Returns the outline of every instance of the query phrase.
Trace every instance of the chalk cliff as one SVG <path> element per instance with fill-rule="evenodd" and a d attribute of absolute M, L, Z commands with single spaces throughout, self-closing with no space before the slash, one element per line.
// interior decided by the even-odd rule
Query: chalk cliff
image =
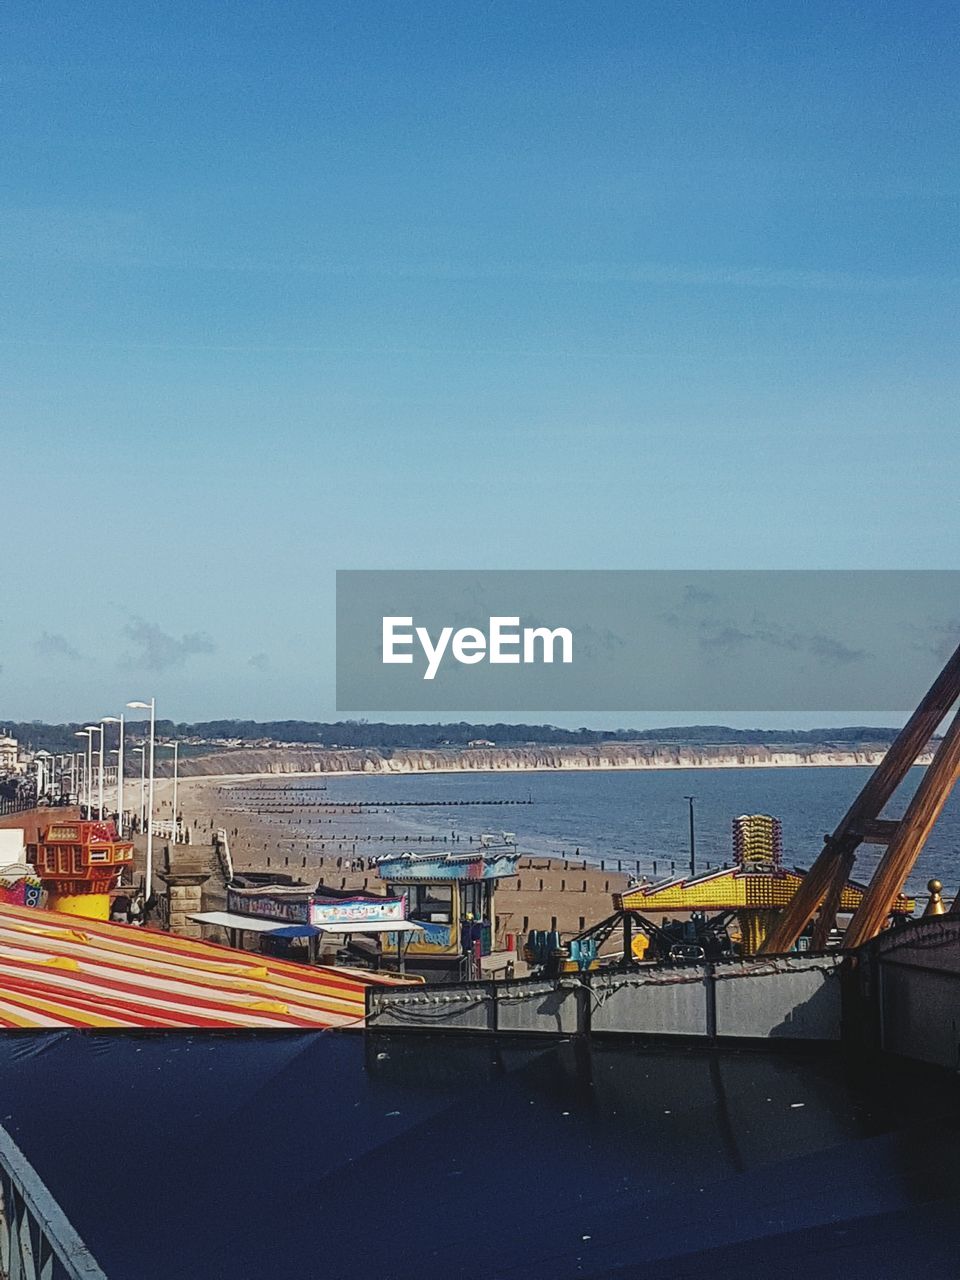
<path fill-rule="evenodd" d="M 391 751 L 313 748 L 306 747 L 239 749 L 180 759 L 181 776 L 198 776 L 317 773 L 407 774 L 452 771 L 473 772 L 567 770 L 841 766 L 875 766 L 883 757 L 885 748 L 850 750 L 814 744 L 786 749 L 758 745 L 747 747 L 716 746 L 680 747 L 645 744 L 613 743 L 599 746 L 539 745 L 497 748 L 462 748 L 408 749 Z M 170 764 L 158 762 L 158 773 L 169 776 Z"/>

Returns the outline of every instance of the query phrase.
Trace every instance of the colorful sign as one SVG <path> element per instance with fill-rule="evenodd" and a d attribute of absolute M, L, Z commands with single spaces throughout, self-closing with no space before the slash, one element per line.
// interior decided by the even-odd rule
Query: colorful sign
<path fill-rule="evenodd" d="M 97 844 L 117 842 L 118 836 L 114 822 L 110 820 L 94 820 L 80 822 L 75 824 L 55 823 L 46 828 L 43 837 L 44 843 L 64 843 Z"/>
<path fill-rule="evenodd" d="M 49 826 L 46 830 L 45 837 L 46 841 L 51 842 L 80 842 L 80 829 L 78 825 L 66 825 L 62 824 Z"/>
<path fill-rule="evenodd" d="M 441 954 L 449 954 L 453 946 L 453 931 L 451 925 L 417 920 L 422 927 L 422 931 L 410 936 L 406 943 L 409 954 L 427 954 L 434 952 Z M 398 944 L 398 936 L 395 932 L 386 935 L 385 944 L 388 949 L 396 949 Z"/>
<path fill-rule="evenodd" d="M 507 854 L 485 855 L 479 853 L 474 856 L 454 855 L 400 855 L 381 858 L 377 863 L 377 873 L 380 878 L 388 880 L 419 881 L 461 881 L 492 880 L 516 875 L 520 852 L 516 851 Z"/>
<path fill-rule="evenodd" d="M 13 876 L 0 873 L 0 903 L 30 907 L 43 907 L 47 896 L 39 879 L 32 874 Z"/>
<path fill-rule="evenodd" d="M 305 895 L 298 899 L 287 899 L 280 895 L 274 896 L 267 894 L 252 896 L 227 888 L 227 908 L 230 912 L 289 923 L 309 923 L 309 898 Z"/>
<path fill-rule="evenodd" d="M 406 898 L 402 898 L 313 900 L 310 904 L 310 923 L 319 928 L 355 924 L 395 923 L 406 918 Z"/>

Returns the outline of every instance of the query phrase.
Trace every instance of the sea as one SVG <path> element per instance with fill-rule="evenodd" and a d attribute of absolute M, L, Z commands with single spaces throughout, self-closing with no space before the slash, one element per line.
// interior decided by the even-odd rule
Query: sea
<path fill-rule="evenodd" d="M 362 807 L 362 829 L 413 840 L 419 836 L 466 844 L 484 834 L 510 834 L 524 853 L 582 860 L 614 870 L 658 876 L 682 873 L 690 864 L 689 798 L 693 796 L 695 859 L 698 872 L 732 862 L 732 821 L 743 813 L 767 813 L 782 820 L 785 865 L 807 868 L 821 850 L 824 834 L 833 830 L 872 772 L 869 767 L 762 767 L 658 770 L 429 773 L 406 775 L 320 776 L 301 779 L 279 778 L 266 786 L 295 787 L 300 804 L 355 804 Z M 942 879 L 948 899 L 960 890 L 960 795 L 953 792 L 906 886 L 922 895 L 930 878 Z M 924 772 L 922 766 L 912 770 L 882 816 L 899 818 Z M 879 846 L 862 845 L 854 878 L 867 880 L 883 852 Z"/>

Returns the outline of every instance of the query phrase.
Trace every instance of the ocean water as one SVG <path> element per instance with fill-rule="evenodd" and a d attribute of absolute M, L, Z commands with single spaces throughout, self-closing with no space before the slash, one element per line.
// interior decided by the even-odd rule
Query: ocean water
<path fill-rule="evenodd" d="M 745 768 L 517 773 L 503 772 L 279 779 L 265 786 L 298 787 L 297 801 L 359 802 L 365 813 L 337 821 L 338 828 L 388 833 L 414 839 L 418 834 L 455 837 L 463 844 L 485 832 L 513 832 L 525 853 L 584 858 L 593 863 L 650 873 L 655 861 L 658 876 L 682 871 L 689 864 L 688 795 L 694 796 L 698 870 L 732 860 L 731 822 L 738 814 L 764 812 L 782 819 L 786 865 L 808 867 L 822 846 L 823 835 L 834 828 L 872 771 L 857 767 Z M 960 889 L 960 796 L 953 793 L 907 885 L 920 893 L 932 876 L 941 879 L 950 898 Z M 915 767 L 883 815 L 899 817 L 924 771 Z M 856 878 L 867 878 L 882 853 L 881 847 L 864 845 L 858 860 Z M 416 807 L 377 807 L 377 802 L 417 802 Z M 491 805 L 496 800 L 533 801 L 528 804 Z M 365 844 L 359 852 L 381 852 Z"/>

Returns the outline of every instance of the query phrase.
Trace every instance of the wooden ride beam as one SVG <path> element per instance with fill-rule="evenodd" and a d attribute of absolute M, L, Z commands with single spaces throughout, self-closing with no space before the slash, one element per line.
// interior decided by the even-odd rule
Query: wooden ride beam
<path fill-rule="evenodd" d="M 960 774 L 960 712 L 958 712 L 925 773 L 900 823 L 896 834 L 888 846 L 852 919 L 844 939 L 844 948 L 854 948 L 876 936 L 884 926 L 892 908 Z"/>
<path fill-rule="evenodd" d="M 835 924 L 844 888 L 851 877 L 856 857 L 856 846 L 843 853 L 838 857 L 832 871 L 819 916 L 815 922 L 811 942 L 811 949 L 815 951 L 826 950 L 831 932 Z"/>
<path fill-rule="evenodd" d="M 888 845 L 899 827 L 899 822 L 895 820 L 876 819 L 865 823 L 861 841 L 865 843 Z"/>
<path fill-rule="evenodd" d="M 823 849 L 762 946 L 761 953 L 773 954 L 790 951 L 819 906 L 837 883 L 843 884 L 849 876 L 856 850 L 887 804 L 960 695 L 960 649 L 959 645 L 860 792 L 832 835 L 826 837 Z M 832 920 L 825 920 L 825 932 L 832 926 Z"/>

